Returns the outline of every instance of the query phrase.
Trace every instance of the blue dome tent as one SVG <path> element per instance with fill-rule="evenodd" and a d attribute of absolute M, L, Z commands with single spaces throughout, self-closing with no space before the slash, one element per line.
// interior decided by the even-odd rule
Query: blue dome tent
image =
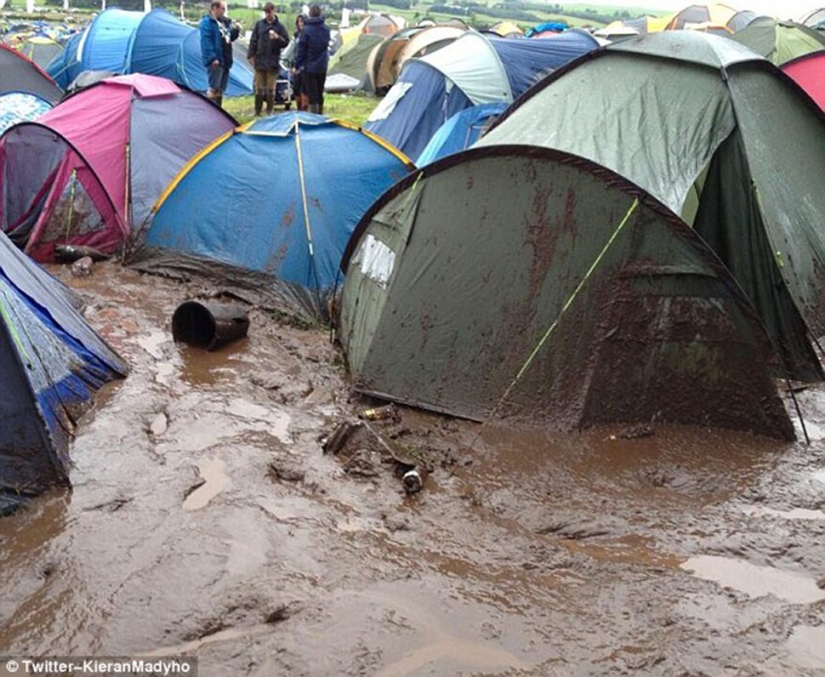
<path fill-rule="evenodd" d="M 260 302 L 306 319 L 326 317 L 326 301 L 336 282 L 340 258 L 356 223 L 375 199 L 414 168 L 408 158 L 370 134 L 347 123 L 308 113 L 292 112 L 253 121 L 218 139 L 184 167 L 155 205 L 143 247 L 132 259 L 141 270 L 176 275 L 194 273 L 210 276 Z"/>
<path fill-rule="evenodd" d="M 83 33 L 76 34 L 67 42 L 65 50 L 47 67 L 47 73 L 65 89 L 84 71 L 108 71 L 118 74 L 141 73 L 163 77 L 196 91 L 205 91 L 207 87 L 207 74 L 202 62 L 198 29 L 184 24 L 164 9 L 156 9 L 147 13 L 110 8 L 100 13 Z M 231 69 L 227 96 L 241 96 L 252 93 L 253 72 L 244 64 L 236 60 Z"/>
<path fill-rule="evenodd" d="M 475 106 L 466 109 L 448 119 L 439 129 L 416 160 L 416 165 L 420 167 L 433 162 L 447 155 L 459 152 L 471 146 L 482 134 L 485 127 L 491 124 L 494 119 L 506 110 L 508 104 L 502 103 L 489 103 Z"/>

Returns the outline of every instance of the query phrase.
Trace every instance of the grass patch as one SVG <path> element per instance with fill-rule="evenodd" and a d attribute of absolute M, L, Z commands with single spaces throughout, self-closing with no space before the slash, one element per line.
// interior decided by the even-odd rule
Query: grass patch
<path fill-rule="evenodd" d="M 365 94 L 355 93 L 351 94 L 325 94 L 325 115 L 346 121 L 359 126 L 363 125 L 369 115 L 378 103 L 378 98 Z M 228 98 L 224 99 L 224 108 L 242 124 L 254 120 L 254 96 L 249 96 Z M 283 112 L 283 106 L 276 107 L 276 112 Z"/>

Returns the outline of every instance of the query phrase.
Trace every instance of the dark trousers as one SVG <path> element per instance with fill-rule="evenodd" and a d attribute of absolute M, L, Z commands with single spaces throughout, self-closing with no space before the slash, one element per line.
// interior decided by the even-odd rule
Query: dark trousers
<path fill-rule="evenodd" d="M 323 107 L 324 99 L 324 86 L 327 72 L 317 73 L 302 72 L 302 85 L 303 91 L 308 97 L 310 105 L 318 105 Z"/>

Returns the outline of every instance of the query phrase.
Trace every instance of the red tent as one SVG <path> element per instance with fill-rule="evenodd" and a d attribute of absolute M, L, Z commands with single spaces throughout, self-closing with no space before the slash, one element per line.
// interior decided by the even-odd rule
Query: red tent
<path fill-rule="evenodd" d="M 825 110 L 825 51 L 818 51 L 803 55 L 782 65 L 781 69 L 803 88 L 822 110 Z"/>

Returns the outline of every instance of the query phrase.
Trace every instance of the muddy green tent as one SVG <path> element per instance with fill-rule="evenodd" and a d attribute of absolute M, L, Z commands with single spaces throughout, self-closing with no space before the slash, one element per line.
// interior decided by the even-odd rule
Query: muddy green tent
<path fill-rule="evenodd" d="M 793 431 L 767 366 L 773 359 L 769 341 L 749 302 L 716 256 L 685 223 L 643 191 L 609 171 L 581 158 L 546 149 L 501 146 L 463 151 L 421 169 L 398 183 L 376 202 L 357 227 L 341 263 L 345 275 L 338 332 L 357 391 L 478 421 L 503 418 L 570 430 L 600 423 L 665 421 L 732 428 L 792 439 Z"/>
<path fill-rule="evenodd" d="M 621 42 L 591 53 L 549 76 L 513 105 L 477 146 L 521 144 L 564 150 L 588 158 L 611 169 L 648 191 L 692 225 L 727 265 L 752 302 L 784 360 L 784 373 L 803 379 L 822 379 L 823 372 L 810 340 L 825 334 L 825 222 L 825 117 L 792 80 L 767 61 L 733 40 L 689 31 L 668 31 Z"/>
<path fill-rule="evenodd" d="M 748 47 L 758 54 L 768 59 L 776 65 L 781 65 L 798 57 L 816 51 L 825 50 L 825 33 L 801 24 L 790 21 L 779 21 L 771 17 L 759 17 L 753 21 L 745 28 L 734 35 L 732 39 Z"/>
<path fill-rule="evenodd" d="M 330 59 L 328 71 L 328 75 L 344 74 L 358 80 L 363 84 L 358 88 L 363 88 L 368 81 L 367 68 L 367 61 L 373 48 L 384 40 L 382 35 L 370 33 L 364 33 L 359 35 L 357 40 L 353 41 L 339 49 Z"/>

